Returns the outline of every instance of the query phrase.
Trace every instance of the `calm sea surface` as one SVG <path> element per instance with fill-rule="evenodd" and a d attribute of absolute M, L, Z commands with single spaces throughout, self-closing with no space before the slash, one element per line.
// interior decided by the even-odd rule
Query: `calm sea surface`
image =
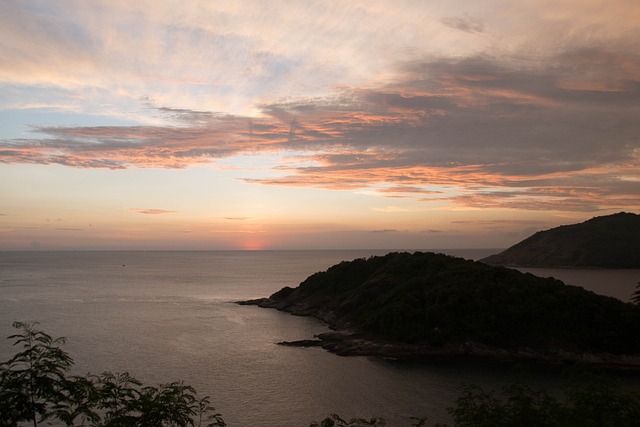
<path fill-rule="evenodd" d="M 449 422 L 445 407 L 452 405 L 462 383 L 476 383 L 497 387 L 512 379 L 509 364 L 441 362 L 427 364 L 404 363 L 365 357 L 340 357 L 316 348 L 291 348 L 274 345 L 278 341 L 303 339 L 328 330 L 321 322 L 259 307 L 235 305 L 234 301 L 267 296 L 285 286 L 295 287 L 312 273 L 324 270 L 339 261 L 384 254 L 388 251 L 180 251 L 114 252 L 0 252 L 0 338 L 13 333 L 12 321 L 39 321 L 42 329 L 54 336 L 67 336 L 65 349 L 74 357 L 76 374 L 127 371 L 145 383 L 154 384 L 182 380 L 196 388 L 201 395 L 209 395 L 229 426 L 306 426 L 334 412 L 344 416 L 384 416 L 390 426 L 409 426 L 409 416 L 428 415 L 430 422 Z M 640 277 L 640 270 L 569 270 L 525 269 L 533 274 L 556 277 L 566 282 L 627 301 Z M 449 254 L 476 259 L 498 252 L 494 250 L 448 250 Z M 553 386 L 557 381 L 557 374 L 535 366 L 536 381 Z M 15 353 L 9 341 L 1 339 L 0 344 L 0 362 Z"/>

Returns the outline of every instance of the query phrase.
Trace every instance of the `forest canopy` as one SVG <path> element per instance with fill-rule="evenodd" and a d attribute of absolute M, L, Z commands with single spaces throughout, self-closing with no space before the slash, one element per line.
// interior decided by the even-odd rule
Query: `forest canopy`
<path fill-rule="evenodd" d="M 355 330 L 375 338 L 433 346 L 470 341 L 505 349 L 528 348 L 544 351 L 559 349 L 576 352 L 610 353 L 616 355 L 634 355 L 640 353 L 640 306 L 596 294 L 580 287 L 567 285 L 553 278 L 543 278 L 511 269 L 430 252 L 403 252 L 340 263 L 310 276 L 296 288 L 284 288 L 265 300 L 255 300 L 258 305 L 321 318 L 337 329 Z"/>

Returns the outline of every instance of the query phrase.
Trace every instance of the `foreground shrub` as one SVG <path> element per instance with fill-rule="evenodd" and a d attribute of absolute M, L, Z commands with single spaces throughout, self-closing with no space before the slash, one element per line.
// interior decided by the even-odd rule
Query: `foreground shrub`
<path fill-rule="evenodd" d="M 84 377 L 67 375 L 74 361 L 60 346 L 66 342 L 64 338 L 54 338 L 36 328 L 37 324 L 16 322 L 12 325 L 22 332 L 8 337 L 15 345 L 23 349 L 7 361 L 0 364 L 0 427 L 14 427 L 26 421 L 36 427 L 44 421 L 57 421 L 69 426 L 78 424 L 99 427 L 153 427 L 176 426 L 221 427 L 226 425 L 220 414 L 216 413 L 208 396 L 200 398 L 193 388 L 180 382 L 155 386 L 145 386 L 128 373 L 117 373 L 105 372 L 98 376 L 90 374 Z"/>
<path fill-rule="evenodd" d="M 457 400 L 455 406 L 449 409 L 456 427 L 498 427 L 521 426 L 556 427 L 638 427 L 640 418 L 640 395 L 636 392 L 625 392 L 609 376 L 582 368 L 574 368 L 565 373 L 565 383 L 560 397 L 551 396 L 544 391 L 532 389 L 522 381 L 508 385 L 499 393 L 471 385 L 463 387 L 463 394 Z"/>

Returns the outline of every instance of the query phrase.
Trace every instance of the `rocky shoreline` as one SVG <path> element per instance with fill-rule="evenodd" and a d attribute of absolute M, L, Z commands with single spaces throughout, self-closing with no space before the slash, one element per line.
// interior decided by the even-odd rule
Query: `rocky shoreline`
<path fill-rule="evenodd" d="M 513 362 L 524 361 L 555 365 L 583 363 L 607 369 L 624 370 L 640 370 L 640 355 L 618 355 L 607 353 L 584 353 L 553 347 L 542 351 L 528 348 L 506 349 L 493 347 L 471 341 L 456 343 L 447 343 L 437 346 L 389 341 L 354 331 L 351 325 L 344 323 L 331 310 L 319 310 L 303 304 L 291 304 L 270 298 L 261 298 L 252 300 L 235 302 L 240 305 L 254 305 L 264 308 L 274 308 L 294 315 L 314 317 L 325 322 L 334 331 L 320 334 L 311 339 L 277 342 L 278 345 L 294 347 L 320 347 L 332 353 L 342 356 L 362 356 L 388 358 L 402 360 L 431 360 L 447 358 L 471 358 Z"/>

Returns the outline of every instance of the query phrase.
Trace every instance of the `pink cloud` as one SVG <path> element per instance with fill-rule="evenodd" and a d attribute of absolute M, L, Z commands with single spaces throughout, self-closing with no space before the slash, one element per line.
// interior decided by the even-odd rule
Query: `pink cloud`
<path fill-rule="evenodd" d="M 134 208 L 129 209 L 140 214 L 153 215 L 159 215 L 175 213 L 178 211 L 159 209 L 135 208 Z"/>
<path fill-rule="evenodd" d="M 610 207 L 638 209 L 638 170 L 637 137 L 640 127 L 635 111 L 640 107 L 640 56 L 592 49 L 561 53 L 542 63 L 515 62 L 486 57 L 425 59 L 400 66 L 395 80 L 376 87 L 343 89 L 332 98 L 304 99 L 261 105 L 262 117 L 252 118 L 183 109 L 161 108 L 161 112 L 181 122 L 182 126 L 37 127 L 45 138 L 0 141 L 0 163 L 62 164 L 70 167 L 119 169 L 133 167 L 184 168 L 242 154 L 285 153 L 283 162 L 274 169 L 286 175 L 268 178 L 246 177 L 245 182 L 265 185 L 313 187 L 346 190 L 369 188 L 385 196 L 444 202 L 465 206 L 523 209 L 582 210 L 589 211 Z M 470 23 L 455 19 L 448 24 L 463 30 Z M 436 186 L 452 190 L 446 195 L 432 189 Z M 606 76 L 607 68 L 617 70 Z"/>

